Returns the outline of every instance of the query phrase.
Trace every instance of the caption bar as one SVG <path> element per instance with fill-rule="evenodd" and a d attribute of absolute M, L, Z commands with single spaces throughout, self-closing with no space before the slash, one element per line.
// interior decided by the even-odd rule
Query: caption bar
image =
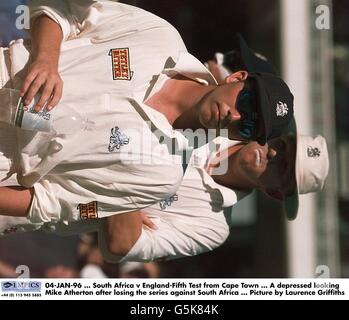
<path fill-rule="evenodd" d="M 260 280 L 252 279 L 136 279 L 127 280 L 115 279 L 103 279 L 99 280 L 83 279 L 50 279 L 46 280 L 40 279 L 8 279 L 1 282 L 0 298 L 5 300 L 22 299 L 35 300 L 94 299 L 127 300 L 131 298 L 141 300 L 171 300 L 175 299 L 196 300 L 230 300 L 234 299 L 245 300 L 272 300 L 279 299 L 283 300 L 302 299 L 349 299 L 349 280 L 345 279 L 326 280 L 322 279 L 264 279 Z"/>

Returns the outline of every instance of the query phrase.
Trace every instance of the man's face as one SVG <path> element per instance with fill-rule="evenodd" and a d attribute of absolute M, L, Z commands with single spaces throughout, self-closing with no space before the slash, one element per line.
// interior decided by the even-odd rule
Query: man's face
<path fill-rule="evenodd" d="M 251 142 L 242 147 L 237 154 L 238 160 L 238 166 L 241 171 L 250 182 L 254 186 L 267 192 L 274 195 L 279 194 L 281 199 L 284 196 L 289 195 L 294 191 L 296 184 L 294 173 L 295 171 L 296 144 L 295 138 L 290 136 L 285 136 L 273 139 L 263 146 L 260 145 L 256 142 Z"/>
<path fill-rule="evenodd" d="M 241 118 L 241 115 L 237 109 L 236 104 L 238 95 L 244 86 L 244 81 L 235 81 L 218 86 L 214 89 L 205 95 L 197 106 L 199 115 L 199 119 L 202 125 L 207 128 L 228 128 L 230 138 L 232 139 L 245 140 L 239 133 L 238 125 Z"/>

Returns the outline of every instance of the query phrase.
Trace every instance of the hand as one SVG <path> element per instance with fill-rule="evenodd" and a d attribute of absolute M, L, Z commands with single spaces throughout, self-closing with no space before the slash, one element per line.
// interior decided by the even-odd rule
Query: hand
<path fill-rule="evenodd" d="M 141 211 L 140 213 L 142 222 L 143 224 L 144 225 L 151 229 L 155 230 L 158 229 L 157 227 L 152 221 L 146 214 L 145 212 Z"/>
<path fill-rule="evenodd" d="M 40 58 L 33 61 L 21 89 L 21 97 L 25 96 L 25 105 L 29 105 L 33 99 L 36 94 L 40 91 L 41 92 L 41 96 L 39 100 L 34 109 L 38 113 L 45 105 L 47 102 L 47 110 L 49 111 L 57 105 L 60 100 L 62 96 L 63 86 L 63 82 L 58 72 L 57 66 L 51 62 L 49 58 Z"/>

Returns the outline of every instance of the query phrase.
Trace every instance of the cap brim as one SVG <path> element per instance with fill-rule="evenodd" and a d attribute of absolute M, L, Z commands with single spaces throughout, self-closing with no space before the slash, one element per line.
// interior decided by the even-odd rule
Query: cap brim
<path fill-rule="evenodd" d="M 238 50 L 239 50 L 244 64 L 247 71 L 251 72 L 255 72 L 257 71 L 254 65 L 254 61 L 256 58 L 253 52 L 248 46 L 244 39 L 243 38 L 240 33 L 237 33 L 236 36 L 236 41 L 238 44 Z"/>
<path fill-rule="evenodd" d="M 240 33 L 237 33 L 233 42 L 236 48 L 240 53 L 243 62 L 247 71 L 252 72 L 257 72 L 270 73 L 276 75 L 278 74 L 276 69 L 270 61 L 265 58 L 263 59 L 257 56 L 257 55 L 254 51 L 250 49 L 246 42 Z"/>
<path fill-rule="evenodd" d="M 284 209 L 286 216 L 288 220 L 294 220 L 297 216 L 299 205 L 298 183 L 296 174 L 297 170 L 296 165 L 297 167 L 297 148 L 296 151 L 296 156 L 295 160 L 296 162 L 294 168 L 295 168 L 294 175 L 295 173 L 296 183 L 297 187 L 294 193 L 286 198 L 284 201 Z M 296 123 L 294 118 L 293 116 L 292 120 L 289 125 L 285 128 L 284 133 L 285 134 L 291 134 L 295 136 L 296 142 L 296 149 L 297 147 L 297 130 Z"/>

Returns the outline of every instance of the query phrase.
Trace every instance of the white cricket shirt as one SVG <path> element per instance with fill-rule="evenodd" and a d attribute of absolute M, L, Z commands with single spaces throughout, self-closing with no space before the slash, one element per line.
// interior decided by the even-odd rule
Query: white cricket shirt
<path fill-rule="evenodd" d="M 28 218 L 34 223 L 78 220 L 82 217 L 93 218 L 144 208 L 173 194 L 178 187 L 183 173 L 180 155 L 173 155 L 165 144 L 160 144 L 161 136 L 174 140 L 182 148 L 186 148 L 186 138 L 173 130 L 163 115 L 145 105 L 143 101 L 161 87 L 168 77 L 179 72 L 205 84 L 215 83 L 214 78 L 200 62 L 188 53 L 178 32 L 166 21 L 141 9 L 123 4 L 106 1 L 100 2 L 72 1 L 33 1 L 32 20 L 45 13 L 61 25 L 65 41 L 62 46 L 59 67 L 59 71 L 64 83 L 64 94 L 58 106 L 51 112 L 54 120 L 69 114 L 79 114 L 82 124 L 76 124 L 76 133 L 64 136 L 53 137 L 47 134 L 18 130 L 18 152 L 17 161 L 19 182 L 24 186 L 35 188 L 35 195 Z M 20 40 L 11 44 L 10 51 L 12 60 L 11 79 L 15 87 L 21 87 L 28 51 Z"/>
<path fill-rule="evenodd" d="M 229 234 L 229 227 L 230 219 L 224 215 L 224 208 L 232 206 L 244 197 L 247 193 L 237 192 L 216 183 L 206 170 L 208 162 L 216 156 L 217 152 L 216 145 L 219 151 L 238 143 L 240 143 L 223 138 L 218 138 L 210 143 L 194 151 L 192 157 L 181 184 L 175 195 L 144 210 L 152 221 L 158 228 L 157 230 L 143 229 L 140 237 L 133 247 L 121 261 L 151 261 L 157 259 L 172 259 L 195 255 L 215 249 L 224 243 Z"/>
<path fill-rule="evenodd" d="M 151 261 L 157 259 L 174 259 L 198 254 L 215 249 L 224 243 L 229 234 L 230 218 L 225 216 L 224 208 L 232 206 L 244 197 L 247 193 L 238 192 L 217 184 L 207 172 L 207 165 L 216 157 L 216 153 L 240 142 L 233 141 L 219 137 L 210 143 L 198 149 L 194 150 L 190 162 L 180 186 L 176 193 L 154 205 L 143 210 L 157 227 L 155 230 L 144 227 L 138 240 L 122 261 Z M 69 235 L 99 230 L 100 220 L 70 222 L 68 226 L 64 224 L 45 225 L 44 229 L 62 235 Z M 106 252 L 106 247 L 100 249 Z M 109 253 L 108 258 L 112 258 Z"/>
<path fill-rule="evenodd" d="M 224 208 L 232 206 L 247 194 L 235 191 L 217 184 L 207 172 L 207 166 L 215 157 L 218 152 L 239 142 L 217 137 L 213 142 L 193 151 L 190 162 L 180 186 L 176 193 L 154 205 L 144 209 L 148 216 L 157 227 L 155 231 L 144 226 L 140 237 L 122 261 L 151 261 L 157 259 L 174 259 L 198 254 L 215 249 L 224 243 L 229 234 L 229 227 L 230 221 L 229 216 L 225 216 Z M 61 223 L 34 224 L 24 218 L 0 217 L 0 235 L 18 232 L 30 231 L 39 229 L 65 236 L 88 232 L 98 231 L 100 226 L 100 220 L 96 219 L 85 221 L 72 221 L 67 224 Z M 100 248 L 105 252 L 107 248 Z M 108 253 L 109 258 L 113 257 Z"/>

